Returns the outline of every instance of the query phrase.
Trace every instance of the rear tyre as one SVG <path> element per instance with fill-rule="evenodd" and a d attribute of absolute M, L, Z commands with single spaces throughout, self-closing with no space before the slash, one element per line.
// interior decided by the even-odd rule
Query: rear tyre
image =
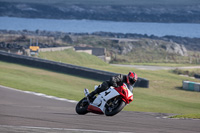
<path fill-rule="evenodd" d="M 87 109 L 89 104 L 86 97 L 84 98 L 77 103 L 76 108 L 77 109 L 75 109 L 77 114 L 82 115 L 84 115 L 89 112 L 88 111 Z"/>
<path fill-rule="evenodd" d="M 110 99 L 109 102 L 108 100 L 106 104 L 105 115 L 108 116 L 113 116 L 120 112 L 125 106 L 127 104 L 120 98 L 114 98 Z"/>

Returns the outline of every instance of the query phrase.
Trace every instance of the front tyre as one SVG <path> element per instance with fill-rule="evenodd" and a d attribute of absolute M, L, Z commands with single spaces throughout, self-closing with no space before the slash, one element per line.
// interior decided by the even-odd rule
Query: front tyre
<path fill-rule="evenodd" d="M 105 115 L 108 116 L 113 116 L 120 112 L 125 106 L 127 104 L 120 98 L 113 98 L 108 101 L 107 102 L 105 108 Z"/>
<path fill-rule="evenodd" d="M 84 115 L 89 112 L 88 111 L 87 109 L 89 104 L 86 97 L 84 98 L 77 103 L 76 108 L 77 109 L 75 109 L 77 114 L 82 115 Z"/>

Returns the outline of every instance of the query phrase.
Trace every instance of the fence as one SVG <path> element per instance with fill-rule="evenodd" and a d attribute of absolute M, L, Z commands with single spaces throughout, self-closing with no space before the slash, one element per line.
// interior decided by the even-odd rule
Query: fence
<path fill-rule="evenodd" d="M 188 81 L 183 81 L 183 87 L 181 87 L 185 90 L 194 91 L 200 92 L 200 83 Z"/>
<path fill-rule="evenodd" d="M 47 60 L 34 57 L 26 56 L 22 55 L 18 55 L 1 51 L 0 52 L 0 60 L 8 62 L 26 65 L 28 66 L 40 68 L 49 70 L 59 72 L 68 74 L 82 77 L 96 80 L 103 81 L 107 80 L 112 76 L 114 76 L 118 74 L 119 73 L 114 73 L 105 71 L 88 68 L 74 65 L 63 63 Z M 143 87 L 148 88 L 149 86 L 149 82 L 148 80 L 140 77 L 135 85 L 137 87 Z"/>

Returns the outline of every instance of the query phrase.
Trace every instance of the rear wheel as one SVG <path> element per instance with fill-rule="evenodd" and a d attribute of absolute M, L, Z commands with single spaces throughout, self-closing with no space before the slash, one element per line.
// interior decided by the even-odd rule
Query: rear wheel
<path fill-rule="evenodd" d="M 76 113 L 82 115 L 86 114 L 87 112 L 88 114 L 88 110 L 87 109 L 89 104 L 86 97 L 84 98 L 77 103 L 76 108 Z"/>
<path fill-rule="evenodd" d="M 107 102 L 105 106 L 106 110 L 105 108 L 105 115 L 107 116 L 111 116 L 115 115 L 121 111 L 125 106 L 127 104 L 120 98 L 122 97 L 117 97 L 113 98 L 107 101 Z"/>

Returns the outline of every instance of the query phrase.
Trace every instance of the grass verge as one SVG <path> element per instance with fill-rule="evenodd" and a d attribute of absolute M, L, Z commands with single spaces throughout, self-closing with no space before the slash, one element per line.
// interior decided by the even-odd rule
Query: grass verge
<path fill-rule="evenodd" d="M 52 95 L 58 97 L 77 100 L 81 100 L 79 99 L 84 96 L 83 91 L 84 87 L 92 89 L 94 85 L 99 84 L 100 82 L 93 80 L 89 79 L 81 78 L 75 76 L 58 73 L 41 69 L 33 68 L 15 64 L 3 62 L 0 62 L 0 84 L 6 86 L 26 91 L 30 91 L 47 94 L 48 95 Z"/>

